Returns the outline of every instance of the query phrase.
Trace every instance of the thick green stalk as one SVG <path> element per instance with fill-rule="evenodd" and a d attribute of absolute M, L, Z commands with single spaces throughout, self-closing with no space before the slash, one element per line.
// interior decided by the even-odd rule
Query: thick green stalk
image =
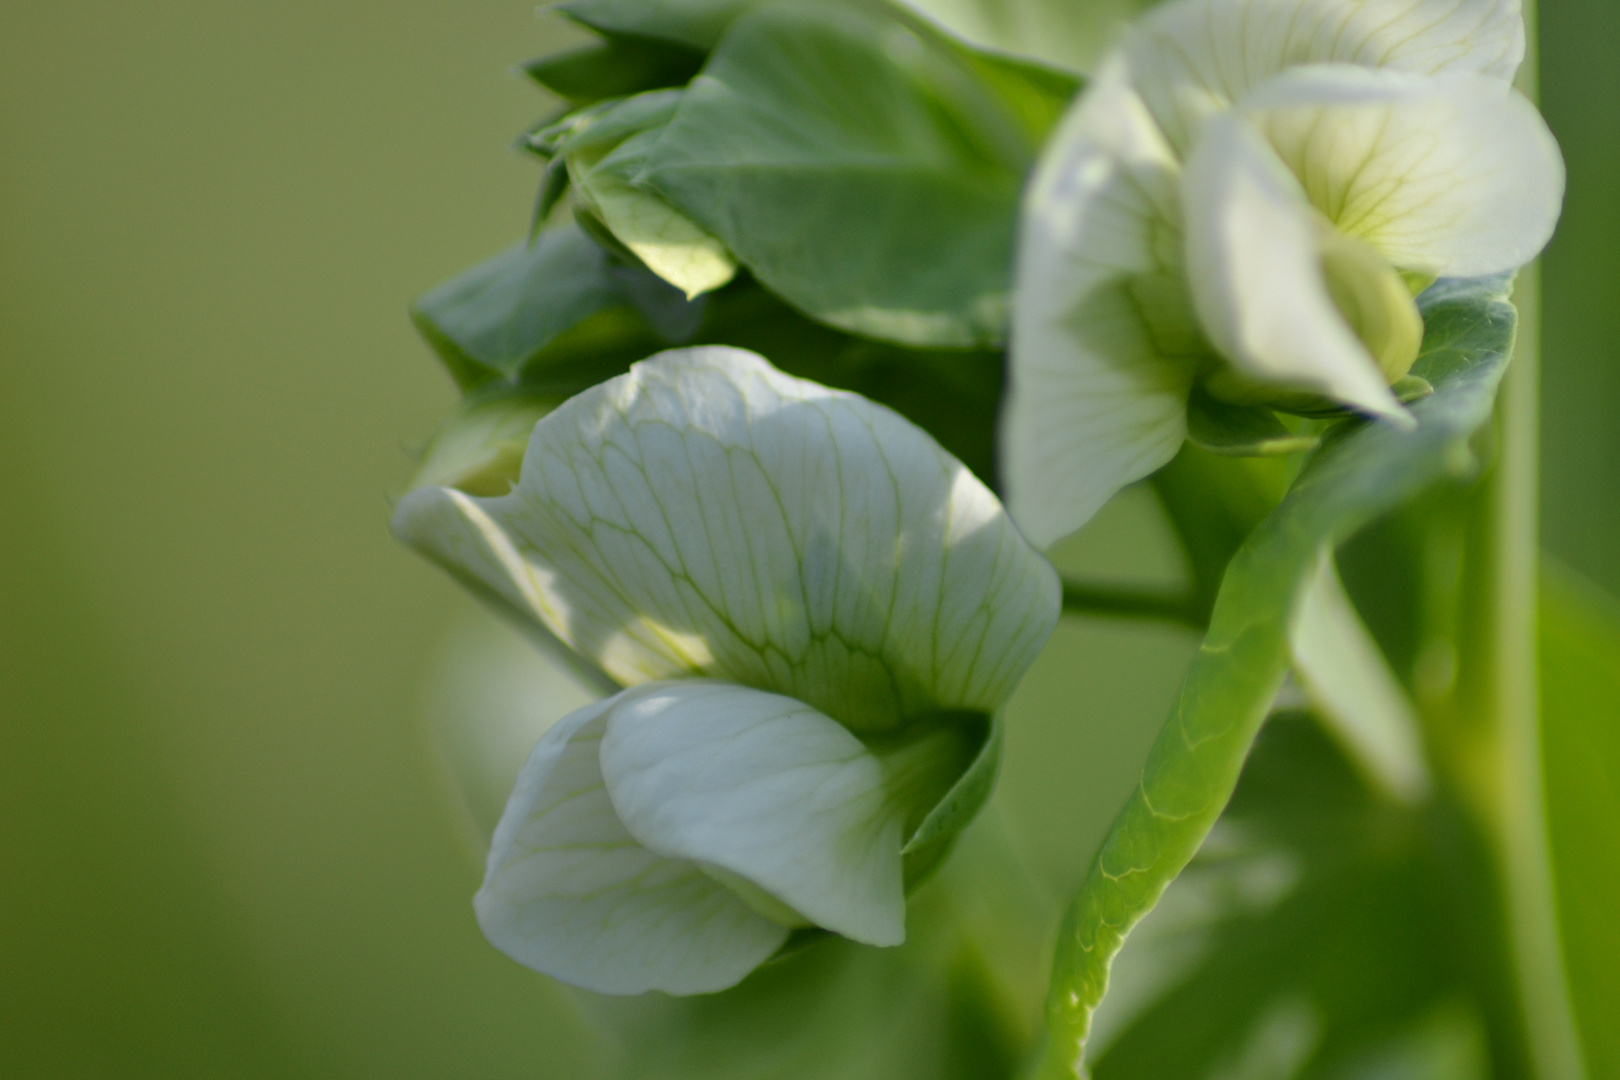
<path fill-rule="evenodd" d="M 1539 453 L 1539 274 L 1534 266 L 1522 273 L 1515 297 L 1522 322 L 1514 362 L 1506 377 L 1498 406 L 1499 461 L 1483 493 L 1481 512 L 1489 515 L 1494 539 L 1487 554 L 1489 582 L 1493 595 L 1485 608 L 1493 624 L 1486 641 L 1491 698 L 1479 703 L 1488 710 L 1487 727 L 1496 733 L 1498 806 L 1496 828 L 1511 951 L 1530 1056 L 1536 1080 L 1577 1080 L 1585 1074 L 1562 957 L 1547 829 L 1541 743 L 1537 653 L 1539 541 L 1538 483 Z"/>

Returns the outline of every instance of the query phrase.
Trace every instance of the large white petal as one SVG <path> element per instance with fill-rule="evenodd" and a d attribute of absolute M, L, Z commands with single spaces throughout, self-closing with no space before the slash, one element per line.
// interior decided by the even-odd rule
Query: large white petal
<path fill-rule="evenodd" d="M 507 497 L 481 498 L 429 488 L 403 499 L 393 521 L 399 537 L 519 606 L 626 685 L 675 676 L 707 675 L 794 697 L 858 730 L 894 726 L 903 718 L 943 707 L 991 711 L 1005 700 L 1056 624 L 1060 595 L 1054 571 L 1024 541 L 987 488 L 915 425 L 864 398 L 785 376 L 753 354 L 718 346 L 667 352 L 569 401 L 536 426 L 516 488 Z"/>
<path fill-rule="evenodd" d="M 750 882 L 813 923 L 871 945 L 895 945 L 904 940 L 901 815 L 885 805 L 884 772 L 877 759 L 842 725 L 794 699 L 719 682 L 688 680 L 639 688 L 613 710 L 602 746 L 602 770 L 617 814 L 634 837 L 652 851 L 720 868 Z"/>
<path fill-rule="evenodd" d="M 772 954 L 786 938 L 788 929 L 757 914 L 747 903 L 692 862 L 658 855 L 641 846 L 622 824 L 607 793 L 600 764 L 600 747 L 610 710 L 624 699 L 623 695 L 576 710 L 546 733 L 524 764 L 489 851 L 485 881 L 474 902 L 480 926 L 493 945 L 522 964 L 569 983 L 604 993 L 633 994 L 655 989 L 680 994 L 712 992 L 734 985 Z"/>
<path fill-rule="evenodd" d="M 1148 13 L 1126 45 L 1131 77 L 1173 144 L 1182 152 L 1188 151 L 1205 116 L 1228 107 L 1250 89 L 1288 67 L 1316 63 L 1343 63 L 1415 73 L 1476 72 L 1502 80 L 1511 79 L 1524 55 L 1525 42 L 1520 0 L 1175 0 Z"/>
<path fill-rule="evenodd" d="M 1180 274 L 1181 244 L 1177 164 L 1139 99 L 1124 83 L 1118 62 L 1109 65 L 1062 122 L 1042 157 L 1023 207 L 1010 358 L 1012 380 L 1000 427 L 1010 508 L 1026 535 L 1043 547 L 1080 528 L 1119 488 L 1150 473 L 1174 456 L 1185 437 L 1185 406 L 1198 356 L 1207 350 L 1195 330 Z"/>
<path fill-rule="evenodd" d="M 1345 232 L 1368 241 L 1396 265 L 1441 276 L 1479 277 L 1516 268 L 1534 258 L 1550 238 L 1559 215 L 1565 174 L 1557 144 L 1533 105 L 1502 81 L 1466 74 L 1429 78 L 1335 64 L 1297 68 L 1266 83 L 1240 102 L 1240 107 L 1302 182 L 1312 203 Z"/>
<path fill-rule="evenodd" d="M 1409 418 L 1391 393 L 1381 369 L 1334 306 L 1320 262 L 1316 222 L 1302 188 L 1254 128 L 1236 114 L 1211 117 L 1183 175 L 1188 272 L 1196 307 L 1206 332 L 1236 368 L 1257 379 L 1277 386 L 1322 394 L 1372 413 L 1409 422 Z"/>

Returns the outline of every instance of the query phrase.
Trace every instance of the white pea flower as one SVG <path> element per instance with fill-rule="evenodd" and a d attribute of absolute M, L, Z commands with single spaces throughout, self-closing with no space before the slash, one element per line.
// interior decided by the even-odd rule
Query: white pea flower
<path fill-rule="evenodd" d="M 1533 106 L 1509 85 L 1525 48 L 1519 0 L 1176 0 L 1149 13 L 1114 51 L 1054 134 L 1025 198 L 1012 343 L 1012 390 L 1002 426 L 1011 509 L 1032 540 L 1045 545 L 1080 527 L 1115 491 L 1169 461 L 1186 437 L 1186 402 L 1195 383 L 1219 401 L 1284 409 L 1319 407 L 1323 400 L 1402 424 L 1411 419 L 1390 389 L 1416 359 L 1423 331 L 1412 294 L 1437 277 L 1474 277 L 1512 270 L 1533 258 L 1549 239 L 1561 205 L 1564 171 L 1556 145 Z"/>
<path fill-rule="evenodd" d="M 570 714 L 543 737 L 524 766 L 495 837 L 475 911 L 489 940 L 521 963 L 576 985 L 611 993 L 701 993 L 730 987 L 781 947 L 793 927 L 818 926 L 876 946 L 903 941 L 907 845 L 982 744 L 983 719 L 1004 703 L 1054 627 L 1061 600 L 1055 573 L 1015 529 L 992 493 L 918 427 L 861 397 L 785 376 L 750 352 L 711 346 L 664 353 L 567 402 L 536 425 L 514 490 L 485 499 L 447 488 L 423 488 L 400 502 L 394 531 L 477 590 L 542 627 L 625 690 Z"/>

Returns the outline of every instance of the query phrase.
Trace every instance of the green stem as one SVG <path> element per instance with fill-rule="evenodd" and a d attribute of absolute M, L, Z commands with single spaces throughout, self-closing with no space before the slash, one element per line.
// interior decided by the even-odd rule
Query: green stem
<path fill-rule="evenodd" d="M 1064 611 L 1071 613 L 1164 621 L 1175 623 L 1201 631 L 1207 627 L 1198 598 L 1188 591 L 1163 588 L 1078 581 L 1066 578 L 1062 582 Z"/>
<path fill-rule="evenodd" d="M 1547 830 L 1541 747 L 1537 645 L 1539 526 L 1538 499 L 1539 439 L 1539 272 L 1533 267 L 1522 273 L 1515 297 L 1522 319 L 1514 362 L 1506 377 L 1498 406 L 1500 458 L 1483 496 L 1496 540 L 1488 552 L 1494 595 L 1488 609 L 1494 621 L 1486 646 L 1494 675 L 1487 727 L 1496 733 L 1499 801 L 1496 828 L 1511 951 L 1533 1073 L 1540 1080 L 1577 1080 L 1585 1074 L 1562 958 Z"/>

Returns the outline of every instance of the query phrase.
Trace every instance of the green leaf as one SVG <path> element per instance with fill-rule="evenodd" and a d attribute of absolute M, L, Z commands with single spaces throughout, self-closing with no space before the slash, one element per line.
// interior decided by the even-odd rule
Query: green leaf
<path fill-rule="evenodd" d="M 1620 1076 L 1620 973 L 1613 960 L 1620 955 L 1620 847 L 1615 843 L 1620 834 L 1620 607 L 1600 590 L 1566 570 L 1550 565 L 1543 578 L 1541 645 L 1544 758 L 1550 834 L 1566 967 L 1591 1077 Z"/>
<path fill-rule="evenodd" d="M 535 59 L 523 65 L 524 72 L 541 85 L 562 97 L 578 103 L 589 103 L 661 88 L 685 85 L 701 68 L 704 57 L 703 51 L 670 42 L 624 35 L 612 35 L 602 41 L 576 49 Z"/>
<path fill-rule="evenodd" d="M 1508 280 L 1441 283 L 1424 295 L 1425 350 L 1413 369 L 1435 387 L 1435 393 L 1412 406 L 1417 428 L 1408 431 L 1383 423 L 1345 422 L 1332 430 L 1281 504 L 1258 526 L 1232 559 L 1215 604 L 1208 634 L 1185 679 L 1178 702 L 1154 746 L 1136 792 L 1122 810 L 1065 918 L 1048 1006 L 1049 1039 L 1042 1066 L 1046 1077 L 1076 1077 L 1092 1014 L 1107 988 L 1110 963 L 1127 935 L 1197 852 L 1233 791 L 1246 755 L 1287 671 L 1290 615 L 1321 547 L 1340 543 L 1370 521 L 1407 501 L 1441 478 L 1465 475 L 1474 467 L 1466 440 L 1487 419 L 1511 346 L 1516 317 L 1505 299 Z"/>
<path fill-rule="evenodd" d="M 1317 725 L 1298 713 L 1274 716 L 1259 736 L 1231 802 L 1202 851 L 1135 931 L 1114 963 L 1118 989 L 1104 1000 L 1090 1054 L 1095 1080 L 1138 1080 L 1219 1075 L 1259 1056 L 1267 1039 L 1275 1068 L 1259 1075 L 1298 1078 L 1400 1076 L 1483 1080 L 1490 1075 L 1481 1008 L 1469 979 L 1468 937 L 1454 933 L 1456 869 L 1431 838 L 1444 826 L 1433 807 L 1399 807 L 1371 793 Z"/>
<path fill-rule="evenodd" d="M 915 345 L 965 347 L 993 345 L 1004 338 L 1012 247 L 1022 183 L 1047 129 L 1077 85 L 1049 71 L 975 53 L 920 21 L 872 5 L 772 4 L 748 12 L 731 27 L 687 92 L 639 180 L 716 235 L 765 285 L 811 316 L 854 333 Z"/>
<path fill-rule="evenodd" d="M 1250 457 L 1282 455 L 1313 448 L 1318 442 L 1317 436 L 1296 433 L 1285 427 L 1272 411 L 1260 407 L 1234 405 L 1215 399 L 1199 386 L 1194 386 L 1188 405 L 1188 438 L 1195 445 L 1217 455 Z"/>

